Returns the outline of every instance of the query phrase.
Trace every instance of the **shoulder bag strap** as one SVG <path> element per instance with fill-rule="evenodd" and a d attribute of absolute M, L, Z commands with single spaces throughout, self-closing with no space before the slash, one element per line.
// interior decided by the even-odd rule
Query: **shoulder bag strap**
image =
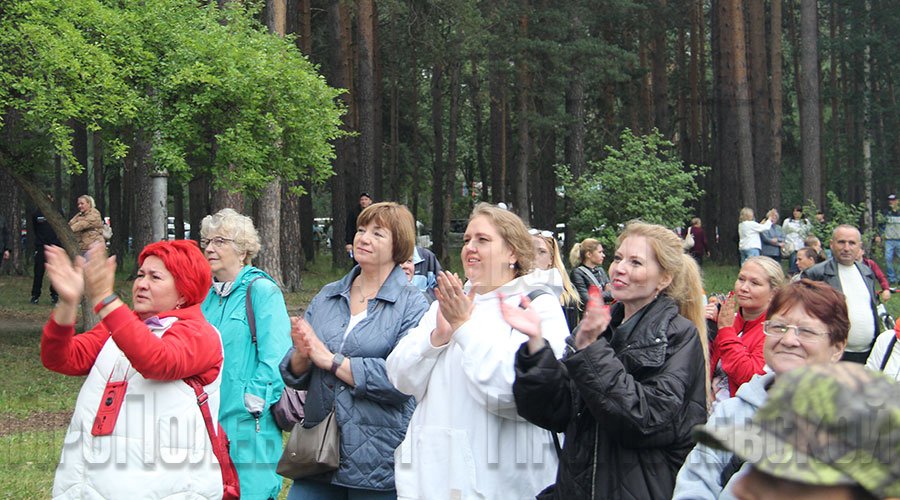
<path fill-rule="evenodd" d="M 880 371 L 884 371 L 892 354 L 898 339 L 897 335 L 893 335 L 881 362 Z"/>
<path fill-rule="evenodd" d="M 208 396 L 199 382 L 193 378 L 188 378 L 183 380 L 194 389 L 199 407 L 203 416 L 213 451 L 220 465 L 223 483 L 223 499 L 240 499 L 239 482 L 235 467 L 230 457 L 228 449 L 229 445 L 227 435 L 219 424 L 218 432 L 214 429 L 210 411 L 208 405 Z"/>
<path fill-rule="evenodd" d="M 583 265 L 578 267 L 581 269 L 588 277 L 593 283 L 593 284 L 602 289 L 603 288 L 600 284 L 593 272 L 588 268 Z"/>
<path fill-rule="evenodd" d="M 257 280 L 263 278 L 263 276 L 258 276 L 249 283 L 245 298 L 246 302 L 246 314 L 251 334 L 252 343 L 255 347 L 257 344 L 257 338 L 255 320 L 252 304 L 251 293 L 252 284 Z"/>

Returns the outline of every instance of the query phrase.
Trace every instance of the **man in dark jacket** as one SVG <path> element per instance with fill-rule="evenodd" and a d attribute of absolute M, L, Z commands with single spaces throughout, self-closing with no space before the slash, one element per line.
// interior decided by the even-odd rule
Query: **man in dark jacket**
<path fill-rule="evenodd" d="M 34 276 L 31 297 L 31 304 L 37 304 L 42 292 L 42 285 L 45 269 L 45 262 L 44 245 L 50 245 L 61 246 L 60 241 L 47 220 L 43 215 L 40 209 L 36 209 L 32 214 L 32 225 L 34 229 L 35 240 L 34 241 L 35 250 L 34 255 Z M 50 289 L 51 302 L 55 304 L 58 300 L 58 295 L 51 284 Z M 51 203 L 53 198 L 49 196 Z"/>
<path fill-rule="evenodd" d="M 832 258 L 803 271 L 802 276 L 811 280 L 824 282 L 845 294 L 851 325 L 847 344 L 842 360 L 865 363 L 871 350 L 875 338 L 879 332 L 876 304 L 877 293 L 875 289 L 876 279 L 872 270 L 856 260 L 861 247 L 861 236 L 859 231 L 854 225 L 839 225 L 833 230 L 831 242 Z"/>

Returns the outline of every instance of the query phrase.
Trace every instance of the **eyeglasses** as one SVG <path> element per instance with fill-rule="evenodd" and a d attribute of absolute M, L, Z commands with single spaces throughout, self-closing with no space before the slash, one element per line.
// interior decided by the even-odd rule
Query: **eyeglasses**
<path fill-rule="evenodd" d="M 528 231 L 530 235 L 534 236 L 539 235 L 546 238 L 552 238 L 554 237 L 554 233 L 548 230 L 541 230 L 534 228 L 533 228 Z"/>
<path fill-rule="evenodd" d="M 214 246 L 214 247 L 219 248 L 223 246 L 227 242 L 235 241 L 230 238 L 226 238 L 219 236 L 215 237 L 211 239 L 201 238 L 200 243 L 201 248 L 206 249 L 211 242 Z"/>
<path fill-rule="evenodd" d="M 770 321 L 765 321 L 763 324 L 765 335 L 775 338 L 782 338 L 788 331 L 793 330 L 795 335 L 802 341 L 812 342 L 817 341 L 827 336 L 827 333 L 818 332 L 805 328 L 794 325 L 787 325 Z"/>

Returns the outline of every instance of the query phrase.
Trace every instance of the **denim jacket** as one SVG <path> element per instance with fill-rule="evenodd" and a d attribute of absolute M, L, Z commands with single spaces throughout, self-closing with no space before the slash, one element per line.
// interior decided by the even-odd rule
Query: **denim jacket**
<path fill-rule="evenodd" d="M 340 466 L 330 479 L 332 484 L 349 487 L 383 491 L 394 489 L 394 451 L 403 440 L 415 405 L 414 399 L 398 391 L 388 380 L 384 361 L 407 331 L 416 325 L 428 308 L 428 302 L 420 291 L 409 283 L 404 271 L 397 265 L 374 298 L 368 301 L 367 316 L 352 329 L 344 341 L 344 336 L 350 317 L 350 286 L 360 271 L 359 265 L 341 280 L 327 285 L 314 297 L 304 315 L 320 340 L 334 353 L 341 353 L 349 360 L 355 386 L 351 387 L 330 372 L 314 366 L 297 378 L 288 368 L 294 348 L 290 349 L 281 362 L 281 373 L 286 384 L 297 389 L 308 390 L 305 406 L 305 427 L 312 427 L 325 419 L 334 404 L 335 414 L 341 431 Z"/>

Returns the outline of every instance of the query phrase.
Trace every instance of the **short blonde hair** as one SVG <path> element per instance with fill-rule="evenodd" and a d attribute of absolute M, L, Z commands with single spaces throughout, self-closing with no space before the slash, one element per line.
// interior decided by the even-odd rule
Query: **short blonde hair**
<path fill-rule="evenodd" d="M 232 239 L 231 245 L 238 254 L 245 254 L 243 262 L 247 266 L 258 253 L 261 247 L 259 236 L 251 218 L 230 208 L 225 208 L 212 215 L 208 215 L 201 220 L 201 237 L 208 239 L 211 235 L 219 234 Z"/>
<path fill-rule="evenodd" d="M 535 251 L 531 236 L 522 220 L 514 213 L 488 203 L 482 202 L 475 206 L 469 218 L 470 223 L 475 217 L 483 216 L 489 219 L 494 227 L 512 251 L 516 258 L 514 273 L 516 277 L 522 276 L 532 271 L 535 258 Z"/>
<path fill-rule="evenodd" d="M 741 269 L 748 264 L 753 263 L 759 266 L 763 270 L 772 291 L 775 291 L 785 283 L 786 279 L 782 266 L 778 262 L 771 258 L 766 256 L 755 256 L 747 259 L 742 266 Z"/>
<path fill-rule="evenodd" d="M 749 221 L 754 219 L 754 212 L 752 208 L 747 207 L 743 207 L 740 211 L 739 216 L 739 222 Z"/>
<path fill-rule="evenodd" d="M 401 264 L 412 256 L 415 245 L 415 222 L 413 216 L 405 206 L 392 202 L 381 202 L 372 204 L 364 209 L 357 218 L 357 227 L 365 226 L 374 221 L 378 225 L 387 229 L 391 232 L 392 240 L 392 259 L 397 264 Z"/>
<path fill-rule="evenodd" d="M 96 206 L 94 198 L 89 195 L 86 194 L 79 196 L 78 199 L 82 199 L 86 201 L 91 209 L 96 208 Z"/>

